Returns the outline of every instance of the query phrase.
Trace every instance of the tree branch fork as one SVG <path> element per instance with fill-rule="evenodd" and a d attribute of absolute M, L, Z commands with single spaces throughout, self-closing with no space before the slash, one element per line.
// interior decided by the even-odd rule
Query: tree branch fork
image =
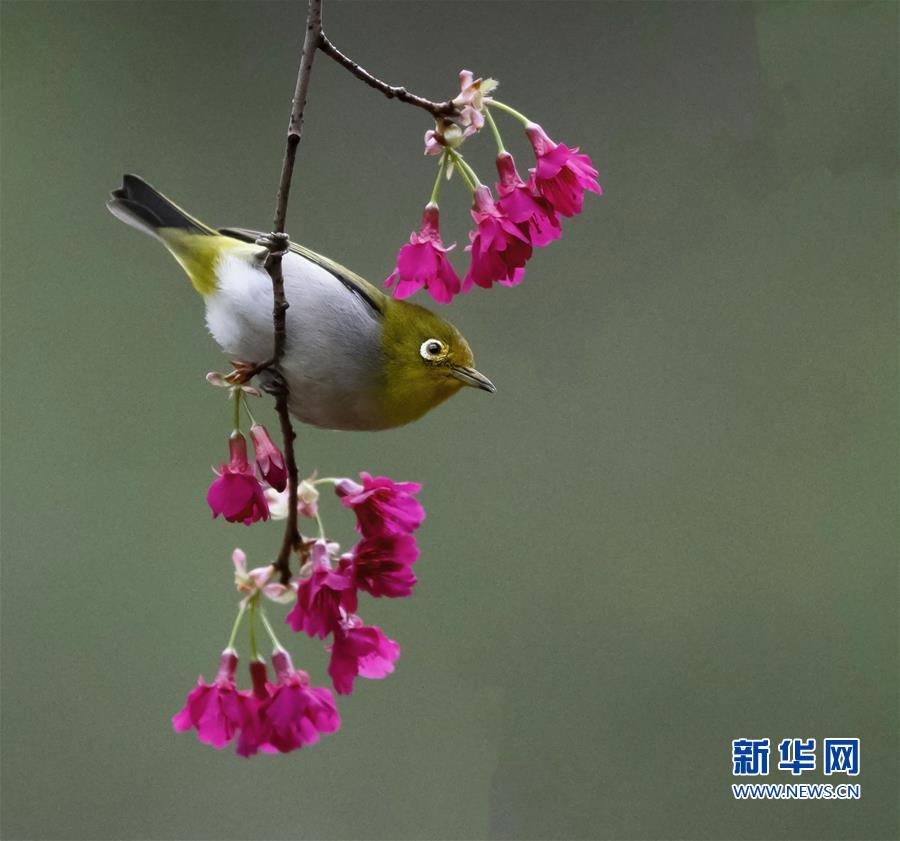
<path fill-rule="evenodd" d="M 284 536 L 274 565 L 282 584 L 287 584 L 291 577 L 290 560 L 292 552 L 300 546 L 297 504 L 298 471 L 294 451 L 295 432 L 290 417 L 288 384 L 277 371 L 286 349 L 286 312 L 290 305 L 285 296 L 282 260 L 289 248 L 289 240 L 285 232 L 285 223 L 297 152 L 300 142 L 312 68 L 316 54 L 320 51 L 331 58 L 358 79 L 387 97 L 425 110 L 436 119 L 452 117 L 460 112 L 451 100 L 436 102 L 411 93 L 405 87 L 391 85 L 377 78 L 339 50 L 325 35 L 322 24 L 322 0 L 309 0 L 303 48 L 294 92 L 273 222 L 273 232 L 257 241 L 269 251 L 264 264 L 271 279 L 273 292 L 273 351 L 270 359 L 235 373 L 245 382 L 265 370 L 273 370 L 276 375 L 266 389 L 273 395 L 283 437 L 285 460 L 288 476 L 288 505 Z"/>

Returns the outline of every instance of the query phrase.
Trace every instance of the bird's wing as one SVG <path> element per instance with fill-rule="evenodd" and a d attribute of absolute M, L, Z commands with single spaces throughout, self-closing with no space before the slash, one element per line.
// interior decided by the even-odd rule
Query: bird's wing
<path fill-rule="evenodd" d="M 327 271 L 337 279 L 350 291 L 359 297 L 380 317 L 384 317 L 386 305 L 386 296 L 373 285 L 355 273 L 343 266 L 297 243 L 289 242 L 290 251 L 314 263 Z M 219 229 L 219 233 L 247 242 L 254 242 L 261 237 L 267 236 L 262 232 L 255 231 L 248 229 L 231 227 Z"/>

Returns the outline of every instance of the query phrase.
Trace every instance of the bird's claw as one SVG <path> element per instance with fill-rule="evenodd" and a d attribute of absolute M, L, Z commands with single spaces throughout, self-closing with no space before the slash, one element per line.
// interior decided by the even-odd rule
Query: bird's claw
<path fill-rule="evenodd" d="M 272 232 L 256 239 L 255 244 L 262 246 L 267 250 L 259 256 L 265 258 L 277 256 L 282 257 L 288 252 L 290 243 L 288 235 L 282 232 Z"/>
<path fill-rule="evenodd" d="M 271 395 L 277 397 L 286 395 L 288 391 L 286 382 L 280 372 L 272 369 L 267 369 L 265 373 L 265 377 L 261 379 L 260 386 L 262 390 Z"/>

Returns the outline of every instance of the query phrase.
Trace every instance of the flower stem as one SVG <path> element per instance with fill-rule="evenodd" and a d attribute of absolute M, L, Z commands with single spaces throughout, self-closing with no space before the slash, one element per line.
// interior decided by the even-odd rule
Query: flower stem
<path fill-rule="evenodd" d="M 252 425 L 256 425 L 256 420 L 251 410 L 249 405 L 249 401 L 244 401 L 244 408 L 250 420 Z"/>
<path fill-rule="evenodd" d="M 447 150 L 457 165 L 461 176 L 471 191 L 473 192 L 482 185 L 475 172 L 462 157 L 459 153 L 452 149 Z"/>
<path fill-rule="evenodd" d="M 242 392 L 240 389 L 236 389 L 232 392 L 234 401 L 234 433 L 240 433 L 240 411 L 242 399 Z"/>
<path fill-rule="evenodd" d="M 249 643 L 250 641 L 251 658 L 254 660 L 259 659 L 256 632 L 256 618 L 258 602 L 258 595 L 255 595 L 250 602 Z"/>
<path fill-rule="evenodd" d="M 459 164 L 459 165 L 465 169 L 471 179 L 477 187 L 483 186 L 474 169 L 459 153 L 454 151 Z"/>
<path fill-rule="evenodd" d="M 336 484 L 341 479 L 334 477 L 321 477 L 323 478 L 315 479 L 311 484 L 316 485 L 325 483 Z"/>
<path fill-rule="evenodd" d="M 275 634 L 273 629 L 269 621 L 264 608 L 260 608 L 260 617 L 265 628 L 270 638 L 275 649 L 283 649 Z"/>
<path fill-rule="evenodd" d="M 319 538 L 325 541 L 325 531 L 323 522 L 321 516 L 316 509 L 316 520 L 318 525 L 319 531 Z"/>
<path fill-rule="evenodd" d="M 488 99 L 490 100 L 485 100 L 487 105 L 498 108 L 519 120 L 521 122 L 526 125 L 531 122 L 527 117 L 518 111 L 507 105 L 494 99 Z"/>
<path fill-rule="evenodd" d="M 440 157 L 439 167 L 429 202 L 431 204 L 437 205 L 441 184 L 446 167 L 447 153 L 445 150 Z"/>
<path fill-rule="evenodd" d="M 489 109 L 485 108 L 483 112 L 486 120 L 492 132 L 498 148 L 498 153 L 502 154 L 506 152 L 502 139 L 495 121 Z"/>
<path fill-rule="evenodd" d="M 237 633 L 244 615 L 246 608 L 246 602 L 242 601 L 231 631 L 231 633 L 226 648 L 233 648 Z"/>

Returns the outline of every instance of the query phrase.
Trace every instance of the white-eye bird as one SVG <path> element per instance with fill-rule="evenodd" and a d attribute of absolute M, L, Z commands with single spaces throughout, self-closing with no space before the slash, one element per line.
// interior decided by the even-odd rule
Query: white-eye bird
<path fill-rule="evenodd" d="M 456 328 L 424 307 L 389 297 L 350 270 L 293 242 L 282 261 L 285 296 L 290 305 L 286 315 L 286 350 L 278 369 L 289 389 L 289 411 L 300 420 L 319 427 L 346 430 L 376 430 L 399 426 L 414 421 L 467 385 L 493 393 L 494 385 L 473 367 L 473 356 L 469 344 Z M 192 217 L 136 175 L 124 175 L 122 188 L 114 191 L 107 207 L 118 219 L 160 240 L 178 261 L 205 302 L 208 330 L 230 359 L 255 365 L 271 357 L 273 343 L 272 284 L 263 262 L 267 251 L 255 241 L 263 234 L 245 229 L 212 229 Z"/>

